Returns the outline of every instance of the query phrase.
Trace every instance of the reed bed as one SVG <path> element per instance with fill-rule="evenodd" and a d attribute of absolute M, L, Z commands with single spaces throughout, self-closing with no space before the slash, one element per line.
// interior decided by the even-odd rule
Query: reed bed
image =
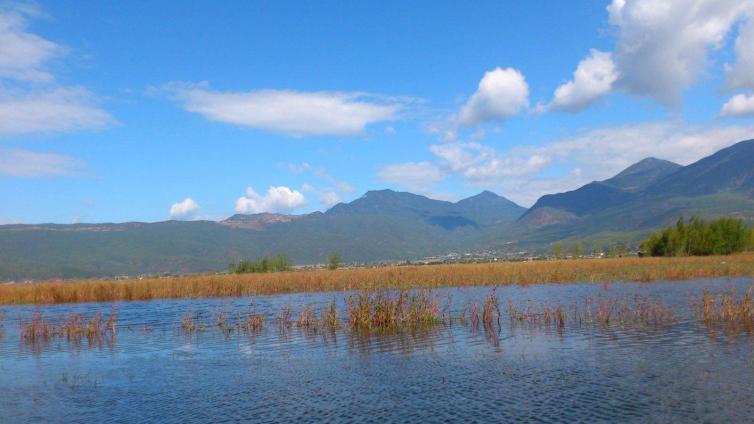
<path fill-rule="evenodd" d="M 684 280 L 693 278 L 754 277 L 754 253 L 744 253 L 728 256 L 662 258 L 618 258 L 486 263 L 482 264 L 460 264 L 342 269 L 333 271 L 315 270 L 254 274 L 197 275 L 167 278 L 155 278 L 120 280 L 93 280 L 0 285 L 0 304 L 54 304 L 63 303 L 127 301 L 176 298 L 233 297 L 302 292 L 429 288 L 452 286 L 495 285 L 523 285 L 545 283 L 624 281 Z"/>
<path fill-rule="evenodd" d="M 508 300 L 508 315 L 511 325 L 524 324 L 531 326 L 555 326 L 562 329 L 567 325 L 577 327 L 595 325 L 608 326 L 613 325 L 639 327 L 670 325 L 675 322 L 674 314 L 669 307 L 661 303 L 656 303 L 645 297 L 636 295 L 629 298 L 587 298 L 582 304 L 562 305 L 552 305 L 548 303 L 535 303 L 530 301 L 523 305 L 517 306 Z"/>
<path fill-rule="evenodd" d="M 402 290 L 395 292 L 386 290 L 374 292 L 365 290 L 348 297 L 346 302 L 347 314 L 347 322 L 351 330 L 371 332 L 376 331 L 381 332 L 408 329 L 414 330 L 423 327 L 430 327 L 443 323 L 439 299 L 429 290 L 412 291 Z"/>
<path fill-rule="evenodd" d="M 739 295 L 733 290 L 716 295 L 705 290 L 699 300 L 694 300 L 693 304 L 699 318 L 707 325 L 724 325 L 729 329 L 735 330 L 740 329 L 750 332 L 754 329 L 754 301 L 753 297 L 754 285 L 745 294 Z"/>
<path fill-rule="evenodd" d="M 478 300 L 470 301 L 454 313 L 451 308 L 452 302 L 449 296 L 444 306 L 436 291 L 429 289 L 403 290 L 364 290 L 345 296 L 345 311 L 338 311 L 336 299 L 321 305 L 307 304 L 296 310 L 289 304 L 283 305 L 276 314 L 272 311 L 258 312 L 251 306 L 246 312 L 216 309 L 203 313 L 186 312 L 181 318 L 176 328 L 179 333 L 190 336 L 210 331 L 228 336 L 233 333 L 256 336 L 265 330 L 268 317 L 272 317 L 281 334 L 288 334 L 295 327 L 309 334 L 335 335 L 339 329 L 352 336 L 363 337 L 385 334 L 407 335 L 422 334 L 458 324 L 476 331 L 484 330 L 485 336 L 496 338 L 501 331 L 505 315 L 511 327 L 522 326 L 529 328 L 554 328 L 558 330 L 616 326 L 636 328 L 669 326 L 677 321 L 668 306 L 639 295 L 607 297 L 600 294 L 569 305 L 528 301 L 516 304 L 508 298 L 506 315 L 502 311 L 496 286 L 487 294 Z M 85 338 L 91 346 L 115 340 L 117 332 L 117 314 L 114 308 L 107 319 L 98 311 L 88 318 L 78 314 L 67 314 L 53 323 L 37 310 L 29 320 L 20 322 L 20 336 L 22 343 L 37 349 L 56 339 L 62 339 L 74 344 L 80 344 Z M 754 327 L 754 286 L 742 296 L 731 291 L 715 295 L 705 290 L 692 305 L 699 318 L 708 324 L 724 323 L 751 331 Z"/>
<path fill-rule="evenodd" d="M 39 311 L 34 313 L 29 321 L 20 321 L 20 335 L 22 343 L 33 347 L 41 344 L 48 343 L 54 339 L 63 338 L 69 342 L 77 345 L 81 343 L 83 339 L 87 340 L 90 346 L 101 345 L 106 342 L 114 343 L 117 333 L 117 312 L 113 309 L 105 321 L 101 312 L 96 312 L 88 319 L 79 314 L 73 313 L 59 318 L 57 322 L 51 322 Z"/>

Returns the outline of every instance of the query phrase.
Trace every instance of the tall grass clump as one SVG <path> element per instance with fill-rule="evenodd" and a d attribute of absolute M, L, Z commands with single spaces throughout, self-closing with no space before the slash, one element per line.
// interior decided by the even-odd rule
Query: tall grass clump
<path fill-rule="evenodd" d="M 731 329 L 743 329 L 750 332 L 754 327 L 754 302 L 753 297 L 754 285 L 744 294 L 739 296 L 734 289 L 716 296 L 705 289 L 700 299 L 692 302 L 698 317 L 707 325 L 714 325 L 721 324 L 726 326 Z"/>
<path fill-rule="evenodd" d="M 442 323 L 442 315 L 438 298 L 429 290 L 422 290 L 409 292 L 408 290 L 392 291 L 372 291 L 364 290 L 347 298 L 346 302 L 348 327 L 353 331 L 378 332 L 412 330 L 434 326 Z"/>
<path fill-rule="evenodd" d="M 51 322 L 38 311 L 34 312 L 30 320 L 20 322 L 20 334 L 22 343 L 30 346 L 34 349 L 56 338 L 63 338 L 75 345 L 79 345 L 83 339 L 87 340 L 90 346 L 100 346 L 106 342 L 114 344 L 117 333 L 117 311 L 113 308 L 106 320 L 100 311 L 96 312 L 87 320 L 83 315 L 72 313 L 60 318 L 57 323 Z"/>
<path fill-rule="evenodd" d="M 752 246 L 752 230 L 747 227 L 741 219 L 731 218 L 721 218 L 708 222 L 694 216 L 687 223 L 682 217 L 678 219 L 675 226 L 667 228 L 658 233 L 654 234 L 642 243 L 642 249 L 651 256 L 691 256 L 726 255 L 744 251 Z"/>

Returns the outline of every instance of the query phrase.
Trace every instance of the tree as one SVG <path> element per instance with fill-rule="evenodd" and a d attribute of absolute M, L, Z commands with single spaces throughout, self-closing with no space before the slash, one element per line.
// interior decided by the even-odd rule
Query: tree
<path fill-rule="evenodd" d="M 648 254 L 652 256 L 718 255 L 724 255 L 742 251 L 752 246 L 752 230 L 746 227 L 742 220 L 733 218 L 720 218 L 711 222 L 707 222 L 698 217 L 694 216 L 686 223 L 683 218 L 679 218 L 675 226 L 666 228 L 652 235 L 642 243 L 641 248 Z"/>
<path fill-rule="evenodd" d="M 581 241 L 577 241 L 573 248 L 573 256 L 579 258 L 577 257 L 581 257 L 583 253 L 583 245 Z"/>
<path fill-rule="evenodd" d="M 562 247 L 561 243 L 558 242 L 553 244 L 553 253 L 556 259 L 561 259 L 562 257 Z"/>
<path fill-rule="evenodd" d="M 334 253 L 329 258 L 327 264 L 327 268 L 331 270 L 335 270 L 339 268 L 342 262 L 341 258 L 338 254 Z"/>

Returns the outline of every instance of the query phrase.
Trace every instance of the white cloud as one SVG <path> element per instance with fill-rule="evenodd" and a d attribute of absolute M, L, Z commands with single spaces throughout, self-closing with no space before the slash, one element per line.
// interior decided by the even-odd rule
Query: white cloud
<path fill-rule="evenodd" d="M 43 177 L 72 176 L 77 175 L 83 163 L 77 159 L 68 156 L 51 153 L 44 153 L 12 149 L 0 149 L 0 175 L 19 177 Z"/>
<path fill-rule="evenodd" d="M 193 217 L 195 213 L 200 207 L 193 199 L 189 198 L 185 198 L 183 201 L 173 204 L 170 209 L 169 214 L 171 219 L 189 219 Z"/>
<path fill-rule="evenodd" d="M 723 106 L 721 112 L 721 116 L 728 117 L 754 117 L 754 95 L 748 96 L 741 94 L 731 97 Z"/>
<path fill-rule="evenodd" d="M 458 142 L 433 145 L 430 150 L 450 172 L 461 175 L 466 178 L 473 181 L 486 181 L 500 177 L 517 177 L 534 174 L 549 164 L 550 158 L 545 154 L 536 153 L 532 154 L 519 153 L 519 149 L 512 149 L 504 156 L 494 149 L 478 142 Z"/>
<path fill-rule="evenodd" d="M 457 117 L 460 124 L 468 127 L 475 126 L 487 122 L 501 121 L 506 118 L 519 112 L 528 107 L 529 89 L 525 78 L 521 72 L 513 68 L 502 69 L 498 67 L 491 71 L 487 71 L 479 83 L 477 90 L 462 107 Z"/>
<path fill-rule="evenodd" d="M 347 182 L 338 180 L 327 172 L 325 168 L 316 167 L 306 162 L 296 163 L 278 164 L 278 166 L 287 168 L 289 172 L 296 174 L 302 174 L 308 172 L 317 178 L 331 184 L 337 192 L 346 193 L 350 193 L 355 191 L 355 188 Z"/>
<path fill-rule="evenodd" d="M 27 31 L 29 19 L 38 15 L 39 11 L 34 6 L 19 6 L 2 8 L 0 5 L 0 136 L 5 136 L 76 131 L 102 128 L 115 123 L 115 119 L 109 114 L 95 105 L 95 97 L 86 89 L 78 87 L 64 87 L 54 84 L 54 76 L 43 69 L 51 58 L 63 55 L 65 49 L 57 44 Z"/>
<path fill-rule="evenodd" d="M 210 90 L 206 85 L 189 85 L 177 83 L 166 84 L 165 89 L 174 94 L 186 110 L 197 113 L 210 120 L 268 131 L 296 137 L 315 136 L 342 136 L 347 137 L 363 135 L 368 125 L 380 122 L 397 120 L 407 100 L 403 99 L 380 97 L 357 92 L 306 92 L 290 90 L 261 90 L 242 92 L 226 92 Z"/>
<path fill-rule="evenodd" d="M 340 203 L 341 200 L 337 193 L 331 190 L 325 190 L 320 194 L 319 199 L 320 203 L 324 208 L 328 209 L 337 204 Z"/>
<path fill-rule="evenodd" d="M 541 195 L 571 190 L 592 181 L 610 178 L 630 165 L 648 157 L 655 157 L 669 160 L 686 165 L 733 144 L 754 137 L 754 126 L 707 126 L 691 125 L 685 122 L 658 122 L 637 124 L 596 129 L 573 136 L 556 139 L 539 146 L 525 145 L 514 146 L 506 150 L 498 150 L 478 142 L 459 142 L 436 144 L 429 148 L 436 157 L 441 173 L 457 175 L 465 179 L 470 187 L 490 189 L 500 193 L 523 205 L 532 205 Z"/>
<path fill-rule="evenodd" d="M 616 85 L 633 95 L 653 97 L 666 105 L 679 104 L 682 90 L 695 82 L 706 67 L 710 50 L 722 48 L 725 38 L 733 25 L 754 9 L 754 0 L 614 0 L 608 8 L 609 22 L 618 28 L 618 41 L 613 55 L 619 76 Z"/>
<path fill-rule="evenodd" d="M 592 49 L 589 56 L 580 62 L 571 80 L 557 88 L 554 94 L 554 98 L 550 104 L 545 106 L 543 110 L 554 110 L 572 112 L 582 110 L 593 103 L 602 96 L 610 92 L 618 76 L 610 53 L 600 51 Z"/>
<path fill-rule="evenodd" d="M 25 7 L 25 8 L 18 7 L 9 9 L 0 10 L 0 77 L 33 82 L 48 82 L 54 79 L 52 75 L 42 70 L 45 63 L 54 56 L 62 54 L 65 49 L 55 43 L 38 36 L 27 31 L 29 18 L 38 13 L 33 8 Z"/>
<path fill-rule="evenodd" d="M 272 213 L 285 212 L 296 208 L 306 204 L 306 198 L 302 193 L 284 186 L 272 186 L 268 188 L 266 195 L 262 196 L 255 192 L 251 187 L 247 188 L 246 196 L 242 197 L 237 200 L 235 209 L 237 213 L 248 214 L 267 212 Z"/>
<path fill-rule="evenodd" d="M 544 178 L 538 175 L 521 184 L 514 183 L 509 185 L 514 191 L 517 187 L 530 188 L 535 195 L 521 191 L 513 196 L 528 204 L 543 194 L 574 189 L 593 180 L 602 180 L 613 176 L 630 165 L 648 157 L 655 157 L 672 161 L 683 165 L 687 165 L 737 142 L 752 138 L 754 134 L 754 126 L 703 126 L 693 125 L 683 122 L 663 122 L 659 123 L 648 123 L 596 129 L 577 136 L 563 138 L 537 148 L 532 148 L 531 153 L 549 154 L 553 161 L 568 169 L 579 169 L 579 173 L 557 178 Z"/>
<path fill-rule="evenodd" d="M 47 91 L 20 93 L 0 89 L 0 136 L 9 136 L 27 134 L 65 132 L 96 129 L 100 129 L 115 123 L 115 119 L 111 115 L 95 106 L 93 96 L 84 88 L 65 88 L 61 87 Z"/>
<path fill-rule="evenodd" d="M 422 193 L 426 193 L 430 191 L 432 185 L 444 179 L 444 175 L 437 166 L 428 162 L 407 162 L 409 163 L 390 164 L 381 168 L 378 173 L 378 177 L 384 182 L 397 185 L 403 187 L 411 191 Z"/>
<path fill-rule="evenodd" d="M 749 89 L 754 90 L 754 16 L 750 16 L 745 24 L 742 24 L 735 42 L 735 63 L 732 65 L 726 65 L 726 77 L 728 87 L 732 89 Z"/>

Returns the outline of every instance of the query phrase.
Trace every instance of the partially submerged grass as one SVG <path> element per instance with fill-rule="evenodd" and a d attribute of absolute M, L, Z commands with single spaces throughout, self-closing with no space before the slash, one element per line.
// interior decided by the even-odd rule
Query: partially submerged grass
<path fill-rule="evenodd" d="M 530 326 L 535 326 L 539 325 L 547 327 L 554 326 L 562 329 L 567 325 L 577 327 L 592 325 L 609 326 L 613 325 L 639 327 L 668 325 L 676 321 L 670 308 L 664 304 L 652 302 L 649 298 L 636 295 L 629 298 L 587 298 L 582 304 L 562 305 L 552 305 L 548 303 L 536 303 L 529 301 L 524 306 L 516 306 L 512 301 L 508 300 L 508 315 L 511 325 L 524 324 Z"/>
<path fill-rule="evenodd" d="M 101 312 L 94 313 L 88 320 L 82 315 L 74 313 L 61 317 L 57 323 L 52 323 L 38 311 L 33 313 L 30 321 L 20 321 L 20 335 L 22 343 L 35 347 L 49 342 L 56 338 L 64 338 L 69 342 L 78 345 L 85 337 L 90 346 L 101 345 L 106 342 L 114 343 L 117 333 L 117 311 L 113 308 L 106 321 Z"/>
<path fill-rule="evenodd" d="M 735 330 L 740 329 L 750 332 L 754 329 L 754 302 L 753 297 L 754 286 L 742 295 L 738 295 L 734 289 L 717 295 L 715 295 L 705 290 L 700 299 L 693 302 L 694 307 L 699 318 L 707 325 L 724 325 L 729 329 Z"/>
<path fill-rule="evenodd" d="M 347 298 L 347 322 L 351 330 L 366 332 L 376 331 L 380 332 L 405 330 L 438 325 L 443 322 L 438 298 L 430 290 L 410 291 L 406 290 L 394 291 L 385 291 L 362 291 Z"/>
<path fill-rule="evenodd" d="M 187 298 L 245 296 L 300 292 L 368 290 L 431 288 L 451 286 L 499 285 L 522 285 L 543 283 L 596 282 L 623 280 L 629 281 L 680 280 L 699 278 L 754 276 L 754 253 L 746 253 L 728 256 L 655 258 L 619 258 L 465 264 L 343 269 L 332 271 L 315 270 L 258 274 L 200 275 L 166 278 L 156 278 L 121 280 L 96 280 L 0 285 L 0 304 L 41 304 L 143 300 L 170 298 Z"/>

